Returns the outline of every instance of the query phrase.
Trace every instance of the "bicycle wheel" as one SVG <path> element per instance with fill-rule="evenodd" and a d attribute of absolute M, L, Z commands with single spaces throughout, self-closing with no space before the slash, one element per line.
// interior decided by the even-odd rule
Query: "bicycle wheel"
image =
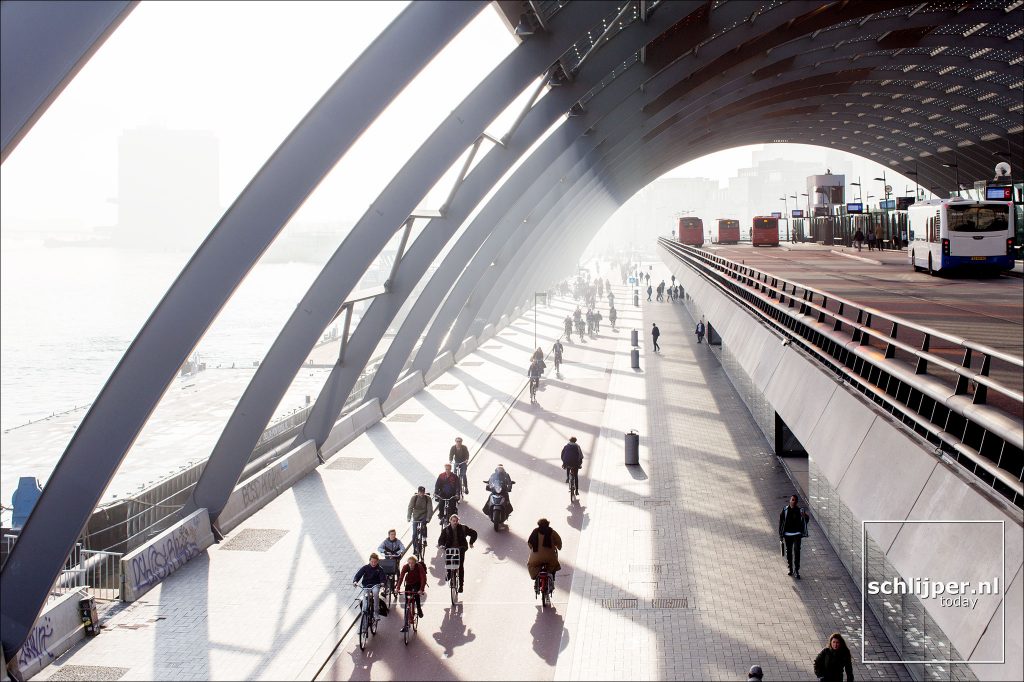
<path fill-rule="evenodd" d="M 453 606 L 458 603 L 458 571 L 450 571 L 450 577 L 449 581 L 451 594 L 451 602 Z"/>
<path fill-rule="evenodd" d="M 405 627 L 403 630 L 403 634 L 404 644 L 408 645 L 410 637 L 410 632 L 412 629 L 410 622 L 416 614 L 410 611 L 410 607 L 407 602 L 406 610 Z"/>
<path fill-rule="evenodd" d="M 547 609 L 550 605 L 550 578 L 545 575 L 541 585 L 541 591 L 542 609 Z"/>
<path fill-rule="evenodd" d="M 359 648 L 364 651 L 369 634 L 368 614 L 364 611 L 361 617 L 358 634 L 359 642 Z"/>
<path fill-rule="evenodd" d="M 375 614 L 371 614 L 370 619 L 370 633 L 375 635 L 377 631 L 379 621 L 379 617 Z"/>

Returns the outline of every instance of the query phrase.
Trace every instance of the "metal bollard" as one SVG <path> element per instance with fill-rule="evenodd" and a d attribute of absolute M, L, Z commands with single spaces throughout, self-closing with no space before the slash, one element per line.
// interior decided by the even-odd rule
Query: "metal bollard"
<path fill-rule="evenodd" d="M 635 430 L 632 430 L 625 434 L 625 465 L 639 465 L 639 436 Z"/>
<path fill-rule="evenodd" d="M 634 347 L 638 347 L 638 330 L 634 329 L 631 332 L 631 345 Z"/>
<path fill-rule="evenodd" d="M 635 307 L 639 307 L 639 295 L 637 291 L 634 291 L 633 298 L 633 303 Z"/>
<path fill-rule="evenodd" d="M 631 350 L 631 367 L 634 369 L 640 369 L 639 358 L 639 350 L 635 348 Z"/>

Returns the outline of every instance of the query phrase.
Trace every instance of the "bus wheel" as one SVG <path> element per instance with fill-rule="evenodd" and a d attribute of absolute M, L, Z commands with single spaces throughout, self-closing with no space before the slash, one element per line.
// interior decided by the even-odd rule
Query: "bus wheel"
<path fill-rule="evenodd" d="M 912 251 L 910 253 L 910 259 L 914 272 L 920 272 L 921 269 L 916 263 L 915 253 Z"/>
<path fill-rule="evenodd" d="M 932 263 L 932 257 L 929 253 L 927 269 L 927 274 L 928 272 L 929 276 L 934 276 L 934 273 Z"/>

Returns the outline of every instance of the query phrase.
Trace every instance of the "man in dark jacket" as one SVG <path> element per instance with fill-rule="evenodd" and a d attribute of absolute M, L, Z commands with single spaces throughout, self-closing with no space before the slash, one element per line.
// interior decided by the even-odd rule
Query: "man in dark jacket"
<path fill-rule="evenodd" d="M 439 538 L 439 547 L 450 548 L 458 548 L 460 556 L 459 573 L 459 592 L 463 592 L 465 557 L 467 549 L 472 547 L 478 536 L 477 531 L 459 523 L 458 515 L 452 515 L 447 526 L 442 531 Z"/>
<path fill-rule="evenodd" d="M 798 506 L 798 499 L 797 495 L 792 495 L 787 506 L 781 511 L 779 519 L 779 536 L 780 542 L 784 542 L 786 555 L 790 576 L 794 575 L 794 563 L 795 565 L 795 577 L 800 580 L 800 561 L 801 539 L 807 536 L 807 525 L 808 515 L 804 509 Z"/>
<path fill-rule="evenodd" d="M 469 494 L 468 483 L 466 476 L 466 469 L 470 456 L 468 448 L 464 445 L 462 437 L 455 437 L 455 443 L 451 448 L 449 454 L 449 461 L 454 465 L 456 473 L 462 482 L 464 494 Z"/>
<path fill-rule="evenodd" d="M 374 604 L 380 604 L 379 596 L 381 587 L 386 579 L 386 575 L 383 569 L 379 565 L 379 556 L 375 553 L 371 553 L 369 559 L 369 563 L 360 568 L 353 578 L 353 585 L 361 584 L 362 588 L 372 588 Z M 386 611 L 382 608 L 378 607 L 378 611 L 381 616 L 386 616 Z"/>
<path fill-rule="evenodd" d="M 568 483 L 571 477 L 575 481 L 574 490 L 578 495 L 578 471 L 582 467 L 584 456 L 575 436 L 571 436 L 569 441 L 563 448 L 561 452 L 562 468 L 566 470 L 566 482 Z"/>
<path fill-rule="evenodd" d="M 660 331 L 656 324 L 652 323 L 651 337 L 653 342 L 653 350 L 656 352 L 660 351 L 660 347 L 658 341 L 660 335 Z"/>

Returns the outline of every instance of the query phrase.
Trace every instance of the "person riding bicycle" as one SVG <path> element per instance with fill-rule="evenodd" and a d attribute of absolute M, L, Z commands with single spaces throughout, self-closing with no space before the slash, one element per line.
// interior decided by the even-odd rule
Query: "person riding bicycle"
<path fill-rule="evenodd" d="M 486 486 L 487 491 L 495 491 L 500 484 L 504 505 L 507 510 L 506 519 L 511 515 L 513 508 L 510 499 L 510 489 L 515 482 L 511 479 L 510 475 L 505 471 L 503 465 L 499 463 L 488 479 Z M 491 514 L 491 508 L 490 497 L 488 494 L 487 501 L 482 509 L 486 517 L 490 518 Z"/>
<path fill-rule="evenodd" d="M 397 559 L 406 551 L 406 547 L 402 541 L 397 538 L 397 533 L 395 529 L 390 529 L 387 536 L 380 544 L 377 549 L 378 553 L 384 556 L 384 559 L 379 562 L 386 574 L 397 574 L 399 569 Z"/>
<path fill-rule="evenodd" d="M 562 546 L 562 541 L 558 533 L 551 528 L 549 522 L 546 518 L 542 518 L 537 521 L 537 525 L 528 538 L 527 543 L 531 551 L 527 566 L 529 574 L 532 580 L 536 580 L 542 567 L 546 566 L 551 579 L 551 587 L 553 591 L 556 572 L 561 569 L 558 559 L 558 551 Z"/>
<path fill-rule="evenodd" d="M 533 359 L 528 370 L 528 376 L 531 382 L 535 387 L 539 387 L 540 379 L 543 373 L 543 362 L 536 359 Z"/>
<path fill-rule="evenodd" d="M 405 564 L 402 568 L 398 578 L 396 591 L 400 591 L 404 580 L 406 591 L 415 593 L 415 601 L 418 617 L 422 618 L 423 614 L 421 600 L 421 596 L 424 595 L 427 588 L 427 578 L 425 566 L 417 561 L 414 556 L 410 556 Z M 406 624 L 401 630 L 403 632 L 407 631 L 408 627 Z"/>
<path fill-rule="evenodd" d="M 449 454 L 449 460 L 454 466 L 457 473 L 462 480 L 463 486 L 463 494 L 469 494 L 468 483 L 465 478 L 465 474 L 470 456 L 468 448 L 464 445 L 462 437 L 455 437 L 455 443 L 451 448 Z"/>
<path fill-rule="evenodd" d="M 554 361 L 557 368 L 562 362 L 563 352 L 564 348 L 559 338 L 555 340 L 553 347 L 553 353 Z"/>
<path fill-rule="evenodd" d="M 467 526 L 460 524 L 458 515 L 452 514 L 449 520 L 449 525 L 442 530 L 438 541 L 439 547 L 450 548 L 458 548 L 460 557 L 459 571 L 459 593 L 463 592 L 464 580 L 465 554 L 468 548 L 472 548 L 478 537 L 478 532 Z"/>
<path fill-rule="evenodd" d="M 444 470 L 438 477 L 435 483 L 434 494 L 435 498 L 438 502 L 438 513 L 446 516 L 451 514 L 456 501 L 460 496 L 462 489 L 462 485 L 460 479 L 452 470 L 452 466 L 449 462 L 444 465 Z M 444 505 L 448 505 L 449 509 L 448 511 L 442 508 Z"/>
<path fill-rule="evenodd" d="M 571 337 L 572 332 L 573 328 L 573 322 L 571 316 L 567 315 L 564 321 L 564 329 L 567 339 Z"/>
<path fill-rule="evenodd" d="M 576 485 L 578 486 L 578 473 L 583 464 L 584 456 L 575 436 L 571 436 L 569 441 L 563 448 L 561 454 L 562 468 L 566 470 L 566 482 L 568 483 L 570 479 L 571 470 L 574 469 L 577 477 L 577 481 Z"/>
<path fill-rule="evenodd" d="M 407 512 L 407 521 L 411 521 L 415 524 L 421 522 L 425 525 L 432 518 L 434 511 L 432 499 L 426 493 L 425 486 L 419 486 L 417 491 L 410 500 Z M 424 547 L 426 544 L 426 537 L 424 532 Z"/>
<path fill-rule="evenodd" d="M 386 578 L 385 572 L 379 565 L 379 556 L 375 553 L 371 553 L 369 557 L 369 563 L 360 568 L 355 575 L 352 580 L 354 586 L 359 585 L 361 579 L 362 588 L 372 588 L 373 600 L 373 604 L 377 604 L 377 612 L 382 616 L 386 616 L 387 613 L 379 599 L 380 589 Z"/>

